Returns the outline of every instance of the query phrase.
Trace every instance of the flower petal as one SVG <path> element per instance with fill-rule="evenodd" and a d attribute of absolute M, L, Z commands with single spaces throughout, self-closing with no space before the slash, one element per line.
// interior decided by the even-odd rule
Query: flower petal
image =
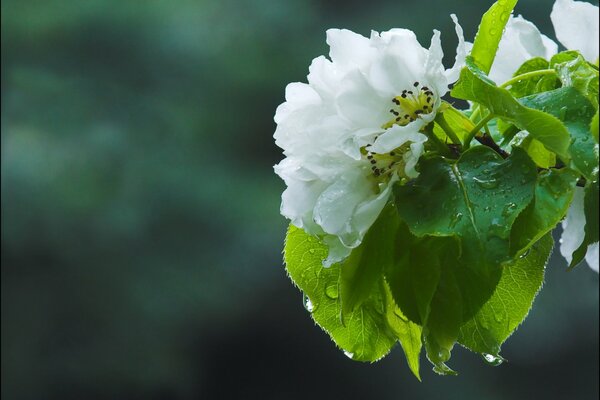
<path fill-rule="evenodd" d="M 560 252 L 566 260 L 569 265 L 572 261 L 572 255 L 574 251 L 578 249 L 583 242 L 585 235 L 584 228 L 586 223 L 584 209 L 584 201 L 585 193 L 583 188 L 576 188 L 571 205 L 569 209 L 566 217 L 562 224 L 563 232 L 560 241 Z M 598 242 L 588 246 L 585 259 L 590 268 L 598 273 Z"/>
<path fill-rule="evenodd" d="M 416 121 L 412 122 L 405 126 L 395 125 L 385 131 L 385 133 L 379 136 L 369 150 L 373 152 L 382 154 L 387 153 L 410 141 L 426 141 L 426 136 L 417 132 L 427 123 L 421 119 L 417 119 Z"/>
<path fill-rule="evenodd" d="M 540 57 L 548 59 L 557 52 L 558 48 L 557 44 L 547 37 L 541 34 L 535 25 L 521 16 L 515 17 L 511 16 L 507 24 L 489 75 L 492 80 L 499 84 L 503 83 L 510 79 L 522 64 L 529 59 L 536 57 Z"/>
<path fill-rule="evenodd" d="M 567 49 L 580 51 L 587 60 L 591 62 L 597 62 L 599 55 L 599 16 L 598 7 L 588 3 L 570 0 L 557 0 L 554 4 L 551 14 L 551 18 L 557 38 Z"/>
<path fill-rule="evenodd" d="M 392 104 L 391 100 L 394 96 L 383 97 L 372 87 L 360 71 L 353 71 L 347 75 L 344 86 L 337 97 L 336 102 L 339 113 L 354 125 L 357 129 L 370 128 L 378 129 L 390 119 L 390 115 L 388 110 Z"/>
<path fill-rule="evenodd" d="M 451 18 L 455 25 L 455 30 L 458 40 L 458 44 L 456 50 L 455 62 L 453 66 L 448 70 L 445 73 L 448 83 L 453 83 L 458 80 L 460 71 L 465 64 L 465 61 L 467 53 L 467 46 L 464 39 L 464 35 L 463 30 L 458 21 L 458 19 L 455 14 L 451 14 Z"/>
<path fill-rule="evenodd" d="M 350 68 L 355 67 L 362 67 L 368 64 L 375 54 L 375 50 L 371 45 L 369 39 L 361 35 L 345 29 L 329 29 L 326 33 L 327 37 L 326 41 L 330 48 L 330 57 L 334 64 L 340 67 Z"/>

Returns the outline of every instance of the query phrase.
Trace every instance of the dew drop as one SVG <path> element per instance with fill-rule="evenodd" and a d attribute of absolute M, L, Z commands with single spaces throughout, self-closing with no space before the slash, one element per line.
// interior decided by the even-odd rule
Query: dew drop
<path fill-rule="evenodd" d="M 477 185 L 485 189 L 491 189 L 496 188 L 499 184 L 498 180 L 496 179 L 487 179 L 489 180 L 480 179 L 476 177 L 473 178 L 473 179 Z"/>
<path fill-rule="evenodd" d="M 559 113 L 559 119 L 564 120 L 568 109 L 566 108 L 568 107 L 564 106 L 560 108 Z"/>
<path fill-rule="evenodd" d="M 307 295 L 303 294 L 303 304 L 305 308 L 307 311 L 312 313 L 313 312 L 315 308 L 309 297 Z"/>
<path fill-rule="evenodd" d="M 502 212 L 503 217 L 507 217 L 513 214 L 515 211 L 517 207 L 517 205 L 516 204 L 511 202 L 511 203 L 506 204 Z"/>
<path fill-rule="evenodd" d="M 490 354 L 485 353 L 481 355 L 485 362 L 492 366 L 498 366 L 502 364 L 505 360 L 505 359 L 500 356 L 497 356 Z"/>
<path fill-rule="evenodd" d="M 526 258 L 529 254 L 531 250 L 531 248 L 530 248 L 526 250 L 523 254 L 518 257 L 521 259 Z M 561 243 L 562 239 L 560 239 L 559 242 Z"/>
<path fill-rule="evenodd" d="M 492 36 L 496 36 L 498 34 L 498 30 L 494 28 L 492 28 L 489 30 L 489 34 Z"/>
<path fill-rule="evenodd" d="M 339 295 L 338 286 L 337 284 L 331 284 L 325 288 L 325 295 L 331 299 L 337 299 Z"/>
<path fill-rule="evenodd" d="M 354 355 L 354 353 L 348 351 L 344 351 L 344 356 L 345 354 L 348 358 L 353 359 Z"/>
<path fill-rule="evenodd" d="M 314 254 L 315 253 L 315 249 L 309 249 L 309 253 L 312 254 Z"/>
<path fill-rule="evenodd" d="M 451 218 L 449 226 L 450 228 L 454 228 L 461 219 L 462 219 L 463 215 L 463 214 L 459 212 L 455 214 L 451 217 Z"/>
<path fill-rule="evenodd" d="M 449 350 L 445 348 L 441 348 L 438 353 L 438 355 L 439 359 L 443 362 L 445 362 L 449 360 L 451 356 L 451 354 Z"/>

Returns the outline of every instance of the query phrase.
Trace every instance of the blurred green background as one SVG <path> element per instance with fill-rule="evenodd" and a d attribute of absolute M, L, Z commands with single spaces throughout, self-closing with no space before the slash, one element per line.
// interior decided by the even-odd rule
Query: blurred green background
<path fill-rule="evenodd" d="M 434 26 L 442 31 L 448 63 L 452 62 L 456 40 L 448 13 L 457 12 L 468 38 L 473 38 L 480 16 L 492 1 L 314 0 L 149 0 L 145 1 L 89 0 L 2 0 L 2 136 L 2 398 L 9 399 L 598 399 L 598 275 L 583 267 L 567 274 L 563 260 L 553 257 L 544 288 L 529 319 L 503 349 L 509 362 L 495 369 L 461 348 L 456 348 L 451 365 L 462 373 L 457 377 L 436 377 L 423 358 L 423 384 L 410 375 L 399 347 L 385 360 L 370 366 L 349 361 L 312 322 L 282 266 L 281 251 L 286 222 L 278 213 L 283 184 L 271 169 L 283 156 L 273 142 L 273 115 L 288 82 L 305 80 L 310 59 L 327 52 L 324 30 L 341 26 L 368 35 L 369 31 L 402 26 L 416 31 L 423 45 L 428 45 Z M 549 16 L 552 0 L 523 0 L 517 10 L 553 37 Z"/>

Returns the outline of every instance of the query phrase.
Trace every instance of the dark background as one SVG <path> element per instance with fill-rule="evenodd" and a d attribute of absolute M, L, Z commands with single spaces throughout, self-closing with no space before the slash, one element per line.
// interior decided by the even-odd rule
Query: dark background
<path fill-rule="evenodd" d="M 437 377 L 423 357 L 423 384 L 412 378 L 399 347 L 377 365 L 360 364 L 347 359 L 311 320 L 282 266 L 281 252 L 286 222 L 278 213 L 283 184 L 271 169 L 283 156 L 273 142 L 273 115 L 288 82 L 305 80 L 310 59 L 327 52 L 324 29 L 341 26 L 368 35 L 369 31 L 405 27 L 416 31 L 423 45 L 428 46 L 433 28 L 441 29 L 449 65 L 453 59 L 456 40 L 448 13 L 457 12 L 467 37 L 472 39 L 481 14 L 493 1 L 311 0 L 183 0 L 179 1 L 69 0 L 47 1 L 3 0 L 2 5 L 2 273 L 2 398 L 14 399 L 598 399 L 598 275 L 584 266 L 568 274 L 564 261 L 555 256 L 549 266 L 546 282 L 530 317 L 502 351 L 509 362 L 494 368 L 460 347 L 455 349 L 450 365 L 462 373 L 457 377 Z M 516 9 L 553 37 L 549 16 L 552 0 L 523 0 Z"/>

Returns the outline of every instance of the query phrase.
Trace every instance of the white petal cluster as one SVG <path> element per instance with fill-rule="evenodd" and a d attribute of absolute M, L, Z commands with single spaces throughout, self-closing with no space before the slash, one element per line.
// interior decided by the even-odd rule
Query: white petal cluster
<path fill-rule="evenodd" d="M 465 57 L 463 33 L 453 15 L 459 40 L 455 66 L 445 71 L 439 33 L 435 30 L 429 49 L 422 47 L 413 32 L 405 29 L 394 29 L 382 33 L 372 32 L 370 39 L 347 30 L 332 29 L 327 31 L 330 60 L 323 56 L 314 59 L 309 69 L 308 83 L 290 83 L 286 89 L 286 101 L 278 107 L 275 117 L 277 128 L 274 135 L 276 144 L 284 150 L 285 159 L 275 166 L 275 171 L 285 182 L 287 187 L 282 196 L 281 213 L 296 226 L 311 234 L 318 235 L 329 245 L 330 251 L 325 266 L 343 259 L 358 245 L 389 199 L 392 184 L 402 178 L 415 178 L 418 174 L 416 166 L 427 139 L 420 131 L 434 118 L 449 85 L 457 79 Z"/>
<path fill-rule="evenodd" d="M 515 17 L 511 16 L 507 24 L 497 52 L 495 60 L 489 75 L 491 79 L 500 84 L 510 79 L 520 66 L 529 59 L 536 57 L 550 58 L 558 52 L 558 45 L 552 40 L 541 33 L 535 25 L 521 16 Z M 569 50 L 578 50 L 590 62 L 597 63 L 599 55 L 599 12 L 598 7 L 585 2 L 570 0 L 556 0 L 550 15 L 557 38 L 564 47 Z"/>

